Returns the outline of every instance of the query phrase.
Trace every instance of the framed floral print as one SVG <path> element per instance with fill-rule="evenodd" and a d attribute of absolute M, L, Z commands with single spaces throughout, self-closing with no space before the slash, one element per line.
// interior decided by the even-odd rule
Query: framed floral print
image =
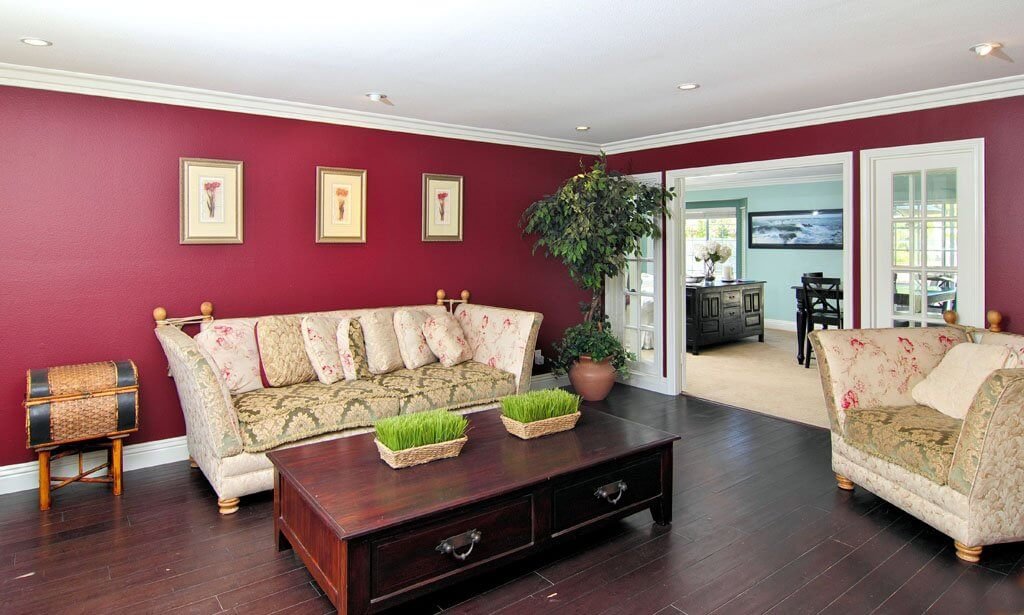
<path fill-rule="evenodd" d="M 317 166 L 317 208 L 316 243 L 366 243 L 366 170 L 325 167 Z"/>
<path fill-rule="evenodd" d="M 192 158 L 180 158 L 180 244 L 243 244 L 243 162 Z"/>
<path fill-rule="evenodd" d="M 463 240 L 463 176 L 429 174 L 424 173 L 423 178 L 423 202 L 422 241 L 446 241 L 459 242 Z"/>

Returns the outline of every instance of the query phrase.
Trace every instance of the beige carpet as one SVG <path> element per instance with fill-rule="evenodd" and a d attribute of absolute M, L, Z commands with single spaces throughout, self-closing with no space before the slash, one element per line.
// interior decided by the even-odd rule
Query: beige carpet
<path fill-rule="evenodd" d="M 796 363 L 796 333 L 767 329 L 763 345 L 755 338 L 703 348 L 697 356 L 687 352 L 685 393 L 719 402 L 816 426 L 829 427 L 816 361 L 812 360 L 810 370 Z"/>

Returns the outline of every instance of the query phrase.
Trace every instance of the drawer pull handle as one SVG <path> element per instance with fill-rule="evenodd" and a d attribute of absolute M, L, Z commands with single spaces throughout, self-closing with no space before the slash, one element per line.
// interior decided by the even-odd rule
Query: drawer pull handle
<path fill-rule="evenodd" d="M 598 499 L 604 499 L 611 504 L 615 505 L 619 502 L 627 487 L 627 483 L 621 480 L 616 482 L 605 485 L 597 489 L 594 494 Z"/>
<path fill-rule="evenodd" d="M 465 533 L 445 539 L 437 546 L 435 550 L 443 554 L 450 555 L 459 561 L 463 561 L 467 559 L 473 550 L 476 544 L 482 540 L 482 533 L 475 529 Z M 467 546 L 470 548 L 460 553 L 456 550 Z"/>

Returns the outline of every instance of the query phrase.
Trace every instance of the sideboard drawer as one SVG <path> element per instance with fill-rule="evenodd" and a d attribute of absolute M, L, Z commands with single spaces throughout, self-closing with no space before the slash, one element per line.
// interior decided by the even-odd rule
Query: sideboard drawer
<path fill-rule="evenodd" d="M 620 469 L 600 474 L 554 491 L 554 531 L 559 532 L 657 496 L 661 493 L 661 462 L 659 456 L 652 456 L 627 465 Z"/>
<path fill-rule="evenodd" d="M 741 302 L 742 291 L 738 289 L 734 290 L 727 290 L 722 293 L 722 300 L 723 306 L 739 306 Z"/>
<path fill-rule="evenodd" d="M 466 567 L 531 546 L 533 542 L 533 500 L 531 495 L 513 501 L 464 513 L 458 516 L 396 536 L 371 542 L 370 549 L 373 572 L 372 594 L 375 599 L 423 582 L 436 580 L 453 574 Z M 446 541 L 451 548 L 445 549 Z"/>

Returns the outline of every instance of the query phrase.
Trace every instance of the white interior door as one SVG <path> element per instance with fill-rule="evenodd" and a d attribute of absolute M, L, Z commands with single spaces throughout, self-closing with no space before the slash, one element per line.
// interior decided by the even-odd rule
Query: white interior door
<path fill-rule="evenodd" d="M 663 331 L 664 315 L 662 295 L 664 291 L 663 250 L 663 240 L 647 237 L 641 243 L 639 252 L 627 256 L 627 266 L 622 275 L 615 279 L 606 281 L 605 305 L 612 326 L 620 337 L 626 350 L 635 354 L 638 359 L 630 364 L 631 378 L 627 381 L 631 385 L 664 393 L 665 381 L 663 374 Z M 638 181 L 661 186 L 661 173 L 650 173 L 632 176 Z"/>
<path fill-rule="evenodd" d="M 917 327 L 943 323 L 944 310 L 956 310 L 963 324 L 982 325 L 984 312 L 983 204 L 981 164 L 983 144 L 978 140 L 865 151 L 868 189 L 862 193 L 865 209 L 870 214 L 864 227 L 870 240 L 863 247 L 869 261 L 865 281 L 864 326 L 893 327 Z"/>

